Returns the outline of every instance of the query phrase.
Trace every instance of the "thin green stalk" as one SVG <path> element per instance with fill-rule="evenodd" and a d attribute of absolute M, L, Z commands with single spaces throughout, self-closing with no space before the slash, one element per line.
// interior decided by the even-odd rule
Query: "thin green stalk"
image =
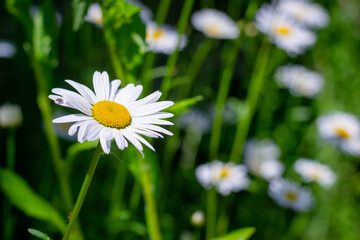
<path fill-rule="evenodd" d="M 219 147 L 221 132 L 222 125 L 223 109 L 227 99 L 231 81 L 233 74 L 237 57 L 238 45 L 232 43 L 233 45 L 228 47 L 225 52 L 227 57 L 226 59 L 225 66 L 220 79 L 220 84 L 219 89 L 216 100 L 214 121 L 212 127 L 211 135 L 210 140 L 210 161 L 214 160 L 217 156 Z"/>
<path fill-rule="evenodd" d="M 155 240 L 160 240 L 162 239 L 158 220 L 158 216 L 156 208 L 156 203 L 154 197 L 154 193 L 153 191 L 154 189 L 151 183 L 151 181 L 149 173 L 149 167 L 147 163 L 146 163 L 144 159 L 139 160 L 142 161 L 141 166 L 141 183 L 143 191 L 145 203 L 146 203 L 145 214 L 146 212 L 146 219 L 149 231 L 150 239 Z"/>
<path fill-rule="evenodd" d="M 206 240 L 211 239 L 215 236 L 216 222 L 216 217 L 217 213 L 216 211 L 217 207 L 216 198 L 217 194 L 215 189 L 214 188 L 207 191 L 206 202 Z"/>
<path fill-rule="evenodd" d="M 7 139 L 7 151 L 6 155 L 7 155 L 6 167 L 11 170 L 14 170 L 15 162 L 15 129 L 9 129 Z"/>
<path fill-rule="evenodd" d="M 112 188 L 113 188 L 111 196 L 111 198 L 109 210 L 109 216 L 113 216 L 113 214 L 118 212 L 120 209 L 121 205 L 121 201 L 125 185 L 128 169 L 121 164 L 118 164 L 118 166 L 116 174 L 114 183 Z"/>
<path fill-rule="evenodd" d="M 259 96 L 260 95 L 265 76 L 268 62 L 271 50 L 271 44 L 264 38 L 262 45 L 258 53 L 257 58 L 250 83 L 247 97 L 245 101 L 245 109 L 240 118 L 237 125 L 237 129 L 233 143 L 229 161 L 233 162 L 240 162 L 245 141 L 248 134 L 249 129 L 257 104 Z"/>
<path fill-rule="evenodd" d="M 134 215 L 137 210 L 140 202 L 141 196 L 141 186 L 138 182 L 134 182 L 134 183 L 130 197 L 129 204 L 129 208 Z"/>
<path fill-rule="evenodd" d="M 155 22 L 161 25 L 162 24 L 164 23 L 170 6 L 171 0 L 161 0 L 158 8 L 157 13 L 155 17 Z"/>
<path fill-rule="evenodd" d="M 227 231 L 230 219 L 228 215 L 228 206 L 232 204 L 234 200 L 234 195 L 232 195 L 227 197 L 222 201 L 221 208 L 218 220 L 216 226 L 217 224 L 217 234 L 220 236 L 224 235 Z"/>
<path fill-rule="evenodd" d="M 58 179 L 61 193 L 65 206 L 66 211 L 71 211 L 73 204 L 73 200 L 72 196 L 69 181 L 66 172 L 64 168 L 64 163 L 61 157 L 60 145 L 54 131 L 52 121 L 52 115 L 51 111 L 50 102 L 48 98 L 47 81 L 42 65 L 38 60 L 32 59 L 35 75 L 37 82 L 38 90 L 38 94 L 37 99 L 38 103 L 45 127 L 45 131 L 46 135 L 50 148 L 50 150 L 56 175 Z"/>
<path fill-rule="evenodd" d="M 197 49 L 194 54 L 190 62 L 187 72 L 187 76 L 188 84 L 181 88 L 180 96 L 180 100 L 181 99 L 188 97 L 191 93 L 191 92 L 195 78 L 198 74 L 204 61 L 210 50 L 211 49 L 214 42 L 212 39 L 207 38 Z"/>
<path fill-rule="evenodd" d="M 75 205 L 73 210 L 69 224 L 68 224 L 64 235 L 62 239 L 62 240 L 66 240 L 70 238 L 71 231 L 76 221 L 80 211 L 86 195 L 88 189 L 95 171 L 96 167 L 101 156 L 103 152 L 100 143 L 99 143 L 95 151 L 89 167 L 88 171 L 86 175 Z"/>
<path fill-rule="evenodd" d="M 166 72 L 164 78 L 163 77 L 161 88 L 160 88 L 164 98 L 166 98 L 170 91 L 172 87 L 172 78 L 171 80 L 174 71 L 179 52 L 179 47 L 181 39 L 182 33 L 183 35 L 187 26 L 191 11 L 193 6 L 194 0 L 186 0 L 183 6 L 179 21 L 177 30 L 180 36 L 178 40 L 178 46 L 174 52 L 172 53 L 168 59 L 166 66 Z"/>

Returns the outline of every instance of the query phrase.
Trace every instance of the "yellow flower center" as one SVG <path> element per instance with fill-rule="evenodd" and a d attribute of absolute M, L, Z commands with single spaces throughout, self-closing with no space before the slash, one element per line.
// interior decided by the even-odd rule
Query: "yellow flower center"
<path fill-rule="evenodd" d="M 340 128 L 335 129 L 336 134 L 342 138 L 346 139 L 350 138 L 350 134 L 345 130 L 343 128 L 339 127 Z"/>
<path fill-rule="evenodd" d="M 285 196 L 288 200 L 292 202 L 296 200 L 297 198 L 297 194 L 292 192 L 286 192 Z"/>
<path fill-rule="evenodd" d="M 219 28 L 216 26 L 208 26 L 205 28 L 205 32 L 209 33 L 211 35 L 215 36 L 219 36 L 220 34 Z"/>
<path fill-rule="evenodd" d="M 151 36 L 149 31 L 146 32 L 146 38 L 150 38 L 149 37 L 153 39 L 157 39 L 164 36 L 165 35 L 165 31 L 163 29 L 159 28 L 152 31 L 154 32 L 152 32 Z"/>
<path fill-rule="evenodd" d="M 95 104 L 92 109 L 92 112 L 94 119 L 104 126 L 112 128 L 122 129 L 126 127 L 131 124 L 131 117 L 129 111 L 122 105 L 114 102 L 103 100 L 105 101 L 100 101 Z"/>
<path fill-rule="evenodd" d="M 103 24 L 103 18 L 99 17 L 97 18 L 96 19 L 95 17 L 94 22 L 100 25 Z"/>
<path fill-rule="evenodd" d="M 228 166 L 224 166 L 221 171 L 220 175 L 220 179 L 227 178 L 230 176 L 231 168 Z"/>
<path fill-rule="evenodd" d="M 282 26 L 278 27 L 276 27 L 275 30 L 276 33 L 280 35 L 289 35 L 290 33 L 290 29 L 286 27 Z"/>

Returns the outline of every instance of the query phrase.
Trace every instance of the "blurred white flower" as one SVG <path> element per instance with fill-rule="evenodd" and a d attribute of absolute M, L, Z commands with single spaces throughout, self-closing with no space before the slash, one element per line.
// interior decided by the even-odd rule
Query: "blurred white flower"
<path fill-rule="evenodd" d="M 203 211 L 199 210 L 198 210 L 194 212 L 191 217 L 191 224 L 197 227 L 200 227 L 204 225 L 205 220 L 205 216 Z"/>
<path fill-rule="evenodd" d="M 85 18 L 86 21 L 93 23 L 99 27 L 102 27 L 103 25 L 103 17 L 102 10 L 100 4 L 96 3 L 92 3 L 94 4 L 90 4 L 86 15 Z"/>
<path fill-rule="evenodd" d="M 286 51 L 290 56 L 294 56 L 302 53 L 314 44 L 316 40 L 316 35 L 312 32 L 306 28 L 302 27 L 292 19 L 285 15 L 275 10 L 271 5 L 265 4 L 256 12 L 255 19 L 255 24 L 258 30 L 265 34 L 269 36 L 271 42 L 272 42 L 278 47 Z"/>
<path fill-rule="evenodd" d="M 127 0 L 127 2 L 140 8 L 141 8 L 140 14 L 139 15 L 141 19 L 145 24 L 151 21 L 152 21 L 153 15 L 152 11 L 145 5 L 141 2 L 136 0 Z"/>
<path fill-rule="evenodd" d="M 180 36 L 176 30 L 176 29 L 170 26 L 166 25 L 159 26 L 153 22 L 149 22 L 146 26 L 146 42 L 148 46 L 148 50 L 157 53 L 161 53 L 169 55 L 174 52 L 179 44 L 179 50 L 181 50 L 186 46 L 187 40 L 185 35 Z"/>
<path fill-rule="evenodd" d="M 116 79 L 110 82 L 107 72 L 100 73 L 96 71 L 93 76 L 94 92 L 87 87 L 71 80 L 66 80 L 66 82 L 76 89 L 78 93 L 64 89 L 58 88 L 52 89 L 53 95 L 48 96 L 58 105 L 75 109 L 81 112 L 80 114 L 71 114 L 60 117 L 53 120 L 54 123 L 74 123 L 69 130 L 69 135 L 73 135 L 78 132 L 77 136 L 79 142 L 100 140 L 101 145 L 104 153 L 109 154 L 112 140 L 114 139 L 119 149 L 123 150 L 128 147 L 128 141 L 134 145 L 143 156 L 143 144 L 155 151 L 151 144 L 143 138 L 140 134 L 148 137 L 155 138 L 163 137 L 161 134 L 173 135 L 172 133 L 157 125 L 174 125 L 165 119 L 174 116 L 170 113 L 160 111 L 174 104 L 170 101 L 156 101 L 160 98 L 161 92 L 157 91 L 144 98 L 137 100 L 142 92 L 142 85 L 127 84 L 124 88 L 119 89 L 121 81 Z"/>
<path fill-rule="evenodd" d="M 15 128 L 21 125 L 22 123 L 23 118 L 22 114 L 21 109 L 18 105 L 6 103 L 0 107 L 0 126 L 4 128 Z"/>
<path fill-rule="evenodd" d="M 200 132 L 198 133 L 204 134 L 209 132 L 211 128 L 211 116 L 207 113 L 191 109 L 185 113 L 181 115 L 180 120 L 180 126 L 184 128 L 189 127 L 195 131 Z"/>
<path fill-rule="evenodd" d="M 229 16 L 222 12 L 214 9 L 204 9 L 194 13 L 192 16 L 191 21 L 193 25 L 197 30 L 202 32 L 205 35 L 210 38 L 225 39 L 234 39 L 238 37 L 240 33 L 239 28 L 235 21 L 230 18 Z"/>
<path fill-rule="evenodd" d="M 9 41 L 0 39 L 0 58 L 11 58 L 16 54 L 17 50 L 16 46 L 11 42 Z"/>
<path fill-rule="evenodd" d="M 324 81 L 321 75 L 302 66 L 298 65 L 287 65 L 285 66 L 279 67 L 276 71 L 275 77 L 277 81 L 280 86 L 288 88 L 293 95 L 298 96 L 302 96 L 306 97 L 311 98 L 315 97 L 319 92 L 322 89 Z"/>
<path fill-rule="evenodd" d="M 313 198 L 312 194 L 308 188 L 301 187 L 298 183 L 284 179 L 276 179 L 271 181 L 269 185 L 268 192 L 269 196 L 273 198 L 277 204 L 283 207 L 288 208 L 292 208 L 294 211 L 299 212 L 308 211 L 312 207 L 313 203 Z"/>
<path fill-rule="evenodd" d="M 321 28 L 327 26 L 329 19 L 327 12 L 323 7 L 319 5 L 306 0 L 280 0 L 277 6 L 277 10 L 282 13 L 294 19 L 298 22 L 305 25 L 305 26 L 310 27 Z"/>
<path fill-rule="evenodd" d="M 294 167 L 295 171 L 301 175 L 304 182 L 310 182 L 314 181 L 324 187 L 329 187 L 333 185 L 336 179 L 336 176 L 334 172 L 326 165 L 314 160 L 300 158 L 295 162 Z"/>
<path fill-rule="evenodd" d="M 250 172 L 255 175 L 260 176 L 268 180 L 275 178 L 280 177 L 284 171 L 284 166 L 282 162 L 278 160 L 280 156 L 280 149 L 272 140 L 268 139 L 261 140 L 261 141 L 253 139 L 248 141 L 245 146 L 244 153 L 244 162 L 248 167 Z"/>
<path fill-rule="evenodd" d="M 207 189 L 215 187 L 219 193 L 225 196 L 229 195 L 232 192 L 238 192 L 248 187 L 249 183 L 249 179 L 247 175 L 247 170 L 245 166 L 240 164 L 236 165 L 230 162 L 228 163 L 224 163 L 215 159 L 213 162 L 208 163 L 200 165 L 196 170 L 196 176 L 201 185 Z"/>
<path fill-rule="evenodd" d="M 360 156 L 360 124 L 357 118 L 353 115 L 348 113 L 342 112 L 337 112 L 333 113 L 320 116 L 317 120 L 317 127 L 321 137 L 326 140 L 330 141 L 337 145 L 340 149 L 346 153 L 357 156 Z"/>

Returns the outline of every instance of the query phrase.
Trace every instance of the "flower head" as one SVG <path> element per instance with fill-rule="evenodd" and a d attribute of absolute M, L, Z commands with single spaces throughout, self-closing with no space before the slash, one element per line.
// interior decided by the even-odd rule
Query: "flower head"
<path fill-rule="evenodd" d="M 301 159 L 303 158 L 299 159 L 295 162 L 294 167 L 295 171 L 300 174 L 305 182 L 310 182 L 314 181 L 320 184 L 321 186 L 325 187 L 329 187 L 333 185 L 336 179 L 336 175 L 334 173 L 327 165 L 319 163 L 319 162 L 314 160 L 308 159 Z"/>
<path fill-rule="evenodd" d="M 0 127 L 7 128 L 15 128 L 21 125 L 23 119 L 21 109 L 18 105 L 6 103 L 0 107 Z"/>
<path fill-rule="evenodd" d="M 302 96 L 310 98 L 315 97 L 319 92 L 322 88 L 324 80 L 321 75 L 316 72 L 311 71 L 304 67 L 299 65 L 287 65 L 277 68 L 275 76 L 277 81 L 279 85 L 285 87 L 289 89 L 293 95 L 298 96 Z"/>
<path fill-rule="evenodd" d="M 280 156 L 280 149 L 273 141 L 269 139 L 265 139 L 260 141 L 254 139 L 247 142 L 245 146 L 244 157 L 244 162 L 248 167 L 250 172 L 256 176 L 260 176 L 268 180 L 282 176 L 284 169 L 283 163 L 278 160 Z"/>
<path fill-rule="evenodd" d="M 195 211 L 191 216 L 191 224 L 197 227 L 200 227 L 204 225 L 205 220 L 205 216 L 203 211 L 199 210 Z"/>
<path fill-rule="evenodd" d="M 0 38 L 0 58 L 11 58 L 15 55 L 17 50 L 15 46 L 12 42 L 5 40 L 1 40 Z"/>
<path fill-rule="evenodd" d="M 149 22 L 146 26 L 146 42 L 148 46 L 148 51 L 152 51 L 156 53 L 170 54 L 174 52 L 179 44 L 179 50 L 182 50 L 186 46 L 187 40 L 184 35 L 180 36 L 178 32 L 172 27 L 167 25 L 160 26 L 153 22 Z"/>
<path fill-rule="evenodd" d="M 346 153 L 353 155 L 360 156 L 360 124 L 357 118 L 353 115 L 348 113 L 340 112 L 333 113 L 321 116 L 316 120 L 318 130 L 322 138 L 328 141 L 330 141 L 337 145 L 340 149 Z"/>
<path fill-rule="evenodd" d="M 238 192 L 246 188 L 249 184 L 249 180 L 247 176 L 247 172 L 246 167 L 240 164 L 236 165 L 230 162 L 228 163 L 224 163 L 215 159 L 213 162 L 200 165 L 196 170 L 196 176 L 198 180 L 202 186 L 208 189 L 212 187 L 216 187 L 217 191 L 221 194 L 225 196 L 229 195 L 232 192 Z"/>
<path fill-rule="evenodd" d="M 49 98 L 59 105 L 79 110 L 82 114 L 72 114 L 57 118 L 52 121 L 55 123 L 66 123 L 71 122 L 75 123 L 69 128 L 69 135 L 73 135 L 78 131 L 78 142 L 91 141 L 99 139 L 103 150 L 107 154 L 110 152 L 111 142 L 114 138 L 119 150 L 128 147 L 128 140 L 142 153 L 143 149 L 142 143 L 154 151 L 154 149 L 140 134 L 154 138 L 163 137 L 160 133 L 172 135 L 172 133 L 157 125 L 172 125 L 172 123 L 162 119 L 174 116 L 173 114 L 160 111 L 172 105 L 172 101 L 163 101 L 157 102 L 161 95 L 159 90 L 142 99 L 137 100 L 143 90 L 141 85 L 128 84 L 124 88 L 119 89 L 121 81 L 116 79 L 110 82 L 107 72 L 95 72 L 93 76 L 93 81 L 95 93 L 85 86 L 70 80 L 65 80 L 79 92 L 78 93 L 60 88 L 55 88 L 51 91 L 56 95 L 50 95 Z"/>
<path fill-rule="evenodd" d="M 268 193 L 275 201 L 279 206 L 287 208 L 292 208 L 294 211 L 299 212 L 308 211 L 312 207 L 313 203 L 313 199 L 312 194 L 309 189 L 302 187 L 297 183 L 284 179 L 276 179 L 271 181 L 269 186 Z"/>
<path fill-rule="evenodd" d="M 304 0 L 280 0 L 277 6 L 277 10 L 282 13 L 294 19 L 298 22 L 308 27 L 312 27 L 319 28 L 325 27 L 329 21 L 329 17 L 326 11 L 323 7 L 318 4 L 312 3 L 308 1 Z"/>
<path fill-rule="evenodd" d="M 272 42 L 278 47 L 284 50 L 291 56 L 302 54 L 305 50 L 313 45 L 316 41 L 316 37 L 314 33 L 301 26 L 292 19 L 285 15 L 277 11 L 271 6 L 266 4 L 257 11 L 255 17 L 255 24 L 259 31 L 269 36 L 271 42 Z"/>
<path fill-rule="evenodd" d="M 212 9 L 204 9 L 194 13 L 191 19 L 192 24 L 197 30 L 202 32 L 205 35 L 210 38 L 225 39 L 234 39 L 238 37 L 240 33 L 240 31 L 235 21 L 234 21 L 228 16 L 224 13 L 220 11 Z"/>
<path fill-rule="evenodd" d="M 184 128 L 189 127 L 194 131 L 195 131 L 201 134 L 204 134 L 209 132 L 211 128 L 211 119 L 210 114 L 201 111 L 190 109 L 185 113 L 181 115 L 180 120 L 180 126 Z"/>
<path fill-rule="evenodd" d="M 99 27 L 102 27 L 103 25 L 103 17 L 102 10 L 100 4 L 96 3 L 92 3 L 94 4 L 90 4 L 86 15 L 85 18 L 86 21 L 93 23 Z"/>

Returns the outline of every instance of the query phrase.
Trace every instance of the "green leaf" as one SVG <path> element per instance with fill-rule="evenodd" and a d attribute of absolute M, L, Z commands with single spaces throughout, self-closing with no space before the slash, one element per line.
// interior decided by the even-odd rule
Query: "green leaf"
<path fill-rule="evenodd" d="M 46 240 L 51 240 L 51 238 L 46 234 L 40 231 L 35 229 L 29 228 L 28 231 L 30 234 L 41 239 Z"/>
<path fill-rule="evenodd" d="M 252 236 L 256 229 L 252 227 L 245 227 L 247 228 L 242 228 L 234 231 L 225 235 L 220 237 L 214 238 L 211 240 L 246 240 L 250 238 Z"/>
<path fill-rule="evenodd" d="M 74 0 L 72 1 L 73 17 L 73 25 L 72 27 L 75 32 L 79 30 L 84 21 L 84 17 L 86 8 L 86 1 L 82 0 Z"/>
<path fill-rule="evenodd" d="M 172 113 L 175 115 L 179 115 L 187 111 L 197 103 L 202 100 L 203 100 L 203 96 L 199 95 L 194 97 L 178 101 L 172 106 L 165 110 Z"/>
<path fill-rule="evenodd" d="M 60 232 L 64 232 L 66 227 L 64 220 L 54 207 L 39 195 L 31 189 L 31 187 L 27 184 L 25 180 L 11 170 L 0 168 L 0 188 L 8 198 L 11 203 L 16 207 L 27 215 L 36 219 L 46 221 L 50 223 L 56 227 Z"/>

